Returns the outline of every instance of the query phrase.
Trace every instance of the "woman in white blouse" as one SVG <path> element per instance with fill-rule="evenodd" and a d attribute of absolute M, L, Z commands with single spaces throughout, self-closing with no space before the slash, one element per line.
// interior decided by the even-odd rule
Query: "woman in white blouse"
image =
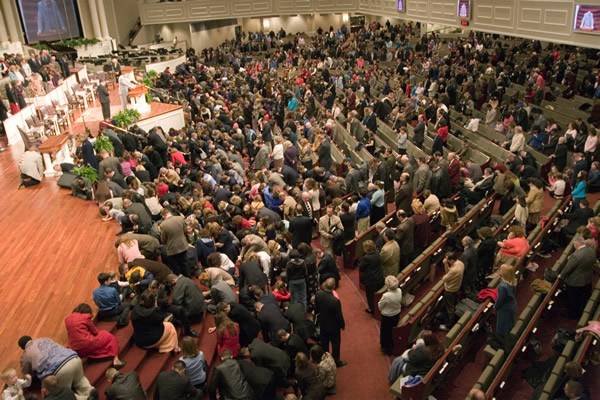
<path fill-rule="evenodd" d="M 523 131 L 522 127 L 518 126 L 517 125 L 514 129 L 514 134 L 512 138 L 509 150 L 514 153 L 517 153 L 524 150 L 526 141 Z"/>
<path fill-rule="evenodd" d="M 273 160 L 274 170 L 279 170 L 283 166 L 284 158 L 284 153 L 283 138 L 280 136 L 276 136 L 274 140 L 275 140 L 275 145 L 272 151 L 271 156 Z"/>
<path fill-rule="evenodd" d="M 392 330 L 398 323 L 402 305 L 402 291 L 399 287 L 399 281 L 395 276 L 390 275 L 385 278 L 385 285 L 386 291 L 383 295 L 378 303 L 378 307 L 381 315 L 380 340 L 380 343 L 382 351 L 387 354 L 392 354 L 393 344 Z"/>

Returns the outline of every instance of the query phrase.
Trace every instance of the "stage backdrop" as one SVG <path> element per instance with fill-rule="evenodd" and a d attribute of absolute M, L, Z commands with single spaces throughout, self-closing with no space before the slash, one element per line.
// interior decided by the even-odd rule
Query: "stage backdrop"
<path fill-rule="evenodd" d="M 26 39 L 28 43 L 35 43 L 41 41 L 53 41 L 82 36 L 78 9 L 76 4 L 76 0 L 18 0 L 19 11 Z"/>

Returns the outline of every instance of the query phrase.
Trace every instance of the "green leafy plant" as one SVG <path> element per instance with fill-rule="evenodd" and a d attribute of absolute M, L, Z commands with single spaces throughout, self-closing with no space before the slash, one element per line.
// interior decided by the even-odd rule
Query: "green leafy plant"
<path fill-rule="evenodd" d="M 96 170 L 92 167 L 88 165 L 84 165 L 86 166 L 82 166 L 73 168 L 73 173 L 78 176 L 82 177 L 85 180 L 92 184 L 96 183 L 98 180 L 98 174 Z"/>
<path fill-rule="evenodd" d="M 137 110 L 133 109 L 127 109 L 118 113 L 113 116 L 113 120 L 116 126 L 123 128 L 126 128 L 131 125 L 138 121 L 141 115 Z"/>
<path fill-rule="evenodd" d="M 61 41 L 57 42 L 57 44 L 58 44 L 70 47 L 77 47 L 97 44 L 101 41 L 100 40 L 95 38 L 74 38 L 70 39 L 65 39 Z"/>
<path fill-rule="evenodd" d="M 113 144 L 107 136 L 106 136 L 101 135 L 97 137 L 95 142 L 94 147 L 97 153 L 104 151 L 111 153 L 113 152 L 114 148 Z"/>

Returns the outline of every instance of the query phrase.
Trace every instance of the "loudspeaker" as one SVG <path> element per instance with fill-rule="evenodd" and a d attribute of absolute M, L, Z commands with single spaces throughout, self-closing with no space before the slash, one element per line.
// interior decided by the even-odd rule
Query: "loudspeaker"
<path fill-rule="evenodd" d="M 58 186 L 71 190 L 72 186 L 72 184 L 77 176 L 77 175 L 74 174 L 70 172 L 64 172 L 60 177 L 57 182 Z"/>

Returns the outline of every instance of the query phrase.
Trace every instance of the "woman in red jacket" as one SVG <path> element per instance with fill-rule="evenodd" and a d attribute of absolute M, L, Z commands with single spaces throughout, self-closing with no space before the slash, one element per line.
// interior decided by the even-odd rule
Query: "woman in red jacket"
<path fill-rule="evenodd" d="M 239 325 L 235 323 L 224 313 L 218 313 L 215 317 L 217 336 L 217 348 L 219 356 L 223 354 L 224 350 L 229 350 L 233 358 L 237 358 L 240 350 L 239 334 L 240 332 Z"/>
<path fill-rule="evenodd" d="M 126 364 L 118 358 L 119 346 L 116 337 L 107 331 L 97 329 L 92 320 L 92 309 L 88 304 L 82 303 L 76 307 L 70 315 L 65 318 L 65 323 L 67 331 L 69 346 L 81 357 L 86 357 L 92 359 L 101 359 L 111 357 L 113 358 L 113 367 L 120 368 Z"/>

